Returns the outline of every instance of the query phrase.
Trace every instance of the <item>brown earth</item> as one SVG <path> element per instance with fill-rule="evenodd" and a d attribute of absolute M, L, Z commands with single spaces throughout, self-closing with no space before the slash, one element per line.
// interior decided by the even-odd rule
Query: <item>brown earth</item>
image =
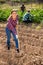
<path fill-rule="evenodd" d="M 20 52 L 18 55 L 15 49 L 15 45 L 12 37 L 11 42 L 11 48 L 9 52 L 7 49 L 6 43 L 6 39 L 5 28 L 6 24 L 3 24 L 2 27 L 0 23 L 0 65 L 43 65 L 43 28 L 39 30 L 33 29 L 32 29 L 30 24 L 27 26 L 23 24 L 24 25 L 20 24 L 19 27 L 18 31 L 20 32 L 18 32 L 19 36 L 19 44 Z M 20 56 L 21 51 L 22 53 Z"/>

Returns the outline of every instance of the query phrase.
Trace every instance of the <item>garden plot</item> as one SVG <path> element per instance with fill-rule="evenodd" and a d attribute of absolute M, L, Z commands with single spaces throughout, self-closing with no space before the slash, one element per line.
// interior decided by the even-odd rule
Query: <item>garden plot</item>
<path fill-rule="evenodd" d="M 43 65 L 43 28 L 39 30 L 33 29 L 29 26 L 23 25 L 25 24 L 19 24 L 18 34 L 19 38 L 19 42 L 20 52 L 18 55 L 16 52 L 15 48 L 15 44 L 14 43 L 16 42 L 14 42 L 12 37 L 11 42 L 11 47 L 10 51 L 7 50 L 6 41 L 6 36 L 5 29 L 6 25 L 6 24 L 3 23 L 3 25 L 5 25 L 5 26 L 1 26 L 0 27 L 0 65 Z M 21 55 L 23 56 L 20 56 L 20 54 L 22 52 L 24 53 L 22 54 Z M 17 56 L 16 57 L 16 55 L 17 55 Z"/>

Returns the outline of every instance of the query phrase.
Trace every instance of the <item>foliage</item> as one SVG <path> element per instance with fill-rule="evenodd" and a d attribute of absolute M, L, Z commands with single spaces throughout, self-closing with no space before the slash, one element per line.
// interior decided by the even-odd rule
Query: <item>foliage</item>
<path fill-rule="evenodd" d="M 24 15 L 26 12 L 27 11 L 22 12 L 21 9 L 19 12 L 18 10 L 19 20 L 21 23 L 22 21 L 22 19 Z"/>
<path fill-rule="evenodd" d="M 33 22 L 38 23 L 40 23 L 43 19 L 43 9 L 31 9 L 30 14 L 33 16 L 30 16 L 30 18 Z M 6 21 L 9 15 L 10 15 L 11 9 L 9 8 L 5 9 L 0 9 L 0 21 Z M 19 16 L 19 21 L 22 22 L 22 19 L 24 15 L 26 12 L 26 10 L 24 13 L 20 10 L 17 12 Z"/>
<path fill-rule="evenodd" d="M 32 8 L 31 13 L 33 16 L 31 18 L 33 22 L 35 22 L 40 23 L 43 19 L 43 9 L 33 9 Z"/>
<path fill-rule="evenodd" d="M 0 9 L 0 21 L 6 21 L 8 17 L 10 14 L 10 9 Z"/>

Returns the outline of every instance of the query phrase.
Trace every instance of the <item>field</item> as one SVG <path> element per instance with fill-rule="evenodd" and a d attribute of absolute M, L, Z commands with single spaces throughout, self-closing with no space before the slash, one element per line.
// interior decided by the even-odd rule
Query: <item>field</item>
<path fill-rule="evenodd" d="M 19 10 L 20 10 L 21 4 L 18 4 L 18 7 L 17 4 L 14 6 L 13 6 L 6 4 L 0 5 L 0 13 L 1 11 L 0 16 L 0 21 L 4 21 L 2 22 L 0 22 L 0 65 L 43 65 L 43 11 L 40 10 L 41 11 L 36 10 L 36 12 L 35 9 L 42 9 L 43 10 L 43 4 L 40 4 L 40 6 L 37 2 L 36 4 L 34 3 L 32 4 L 26 4 L 25 7 L 26 5 L 26 10 L 32 9 L 33 8 L 34 10 L 34 11 L 32 10 L 32 14 L 36 15 L 36 17 L 34 17 L 34 19 L 35 23 L 31 23 L 32 24 L 28 23 L 30 24 L 19 23 L 18 34 L 19 41 L 19 45 L 20 53 L 17 53 L 16 50 L 15 43 L 12 36 L 11 41 L 11 49 L 8 51 L 6 43 L 6 39 L 7 40 L 5 31 L 6 25 L 7 22 L 5 21 L 7 19 L 7 17 L 10 13 L 8 12 L 11 12 L 7 9 L 14 9 L 12 8 Z M 39 22 L 39 20 L 42 22 L 40 23 L 36 23 L 38 21 Z M 41 21 L 40 18 L 42 19 Z M 20 11 L 19 13 L 21 13 Z M 4 19 L 5 18 L 5 20 Z"/>
<path fill-rule="evenodd" d="M 7 50 L 6 41 L 6 35 L 5 31 L 6 23 L 0 23 L 0 65 L 43 65 L 43 27 L 41 28 L 37 28 L 35 27 L 39 25 L 35 24 L 31 24 L 25 25 L 22 23 L 23 24 L 19 24 L 18 34 L 19 38 L 19 44 L 20 52 L 18 55 L 15 49 L 15 45 L 12 37 L 11 42 L 11 47 L 10 51 Z"/>

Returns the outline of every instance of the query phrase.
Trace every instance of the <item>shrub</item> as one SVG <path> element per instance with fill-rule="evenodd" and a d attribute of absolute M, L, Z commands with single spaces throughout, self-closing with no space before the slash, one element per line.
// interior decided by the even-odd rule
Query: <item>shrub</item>
<path fill-rule="evenodd" d="M 10 15 L 10 11 L 12 10 L 8 9 L 0 9 L 0 21 L 6 21 L 9 15 Z"/>
<path fill-rule="evenodd" d="M 19 12 L 18 10 L 19 20 L 21 23 L 22 21 L 22 19 L 24 15 L 26 12 L 27 11 L 22 12 L 21 9 Z"/>
<path fill-rule="evenodd" d="M 34 9 L 36 10 L 32 9 L 31 11 L 31 15 L 32 13 L 33 17 L 31 17 L 32 21 L 38 23 L 40 23 L 43 19 L 43 9 Z"/>
<path fill-rule="evenodd" d="M 31 12 L 32 17 L 31 15 L 30 18 L 32 21 L 32 22 L 39 23 L 43 20 L 43 9 L 31 9 L 30 14 Z M 0 21 L 6 21 L 9 15 L 10 15 L 11 9 L 10 7 L 9 9 L 7 8 L 5 9 L 0 9 Z M 22 19 L 24 15 L 26 12 L 25 10 L 23 14 L 23 12 L 19 10 L 18 13 L 19 17 L 19 21 L 22 22 Z"/>

